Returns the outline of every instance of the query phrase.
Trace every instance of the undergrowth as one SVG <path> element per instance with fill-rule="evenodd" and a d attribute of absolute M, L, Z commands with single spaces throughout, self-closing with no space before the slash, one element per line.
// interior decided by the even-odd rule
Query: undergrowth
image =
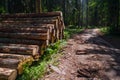
<path fill-rule="evenodd" d="M 106 35 L 110 34 L 108 27 L 104 27 L 100 28 L 101 32 Z"/>
<path fill-rule="evenodd" d="M 67 39 L 71 38 L 72 35 L 75 34 L 82 32 L 84 29 L 80 28 L 75 28 L 75 26 L 71 28 L 71 27 L 66 28 L 64 31 L 64 38 Z"/>
<path fill-rule="evenodd" d="M 63 54 L 58 54 L 61 52 L 59 52 L 63 45 L 65 45 L 65 40 L 60 40 L 62 41 L 59 41 L 55 43 L 50 45 L 45 51 L 44 55 L 41 56 L 39 61 L 35 62 L 30 66 L 26 65 L 24 65 L 24 69 L 23 74 L 18 76 L 16 80 L 38 80 L 38 78 L 42 78 L 45 74 L 47 72 L 47 68 L 49 64 L 57 65 L 58 63 L 56 61 L 58 57 L 59 56 Z"/>
<path fill-rule="evenodd" d="M 115 36 L 120 37 L 120 30 L 116 30 L 109 27 L 103 27 L 99 29 L 101 30 L 101 31 L 104 35 Z"/>

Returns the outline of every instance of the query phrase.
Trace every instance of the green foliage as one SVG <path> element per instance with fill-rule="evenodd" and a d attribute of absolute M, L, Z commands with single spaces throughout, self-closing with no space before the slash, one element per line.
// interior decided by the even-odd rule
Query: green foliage
<path fill-rule="evenodd" d="M 0 13 L 5 13 L 6 12 L 5 5 L 5 0 L 1 0 L 0 3 Z"/>
<path fill-rule="evenodd" d="M 32 66 L 31 67 L 27 66 L 24 67 L 24 71 L 23 74 L 18 77 L 17 80 L 36 80 L 41 77 L 43 77 L 43 76 L 45 73 L 46 68 L 47 64 L 45 61 L 41 61 L 39 64 Z"/>
<path fill-rule="evenodd" d="M 71 25 L 67 27 L 64 32 L 64 37 L 65 39 L 69 39 L 73 34 L 76 34 L 81 32 L 85 29 L 81 28 L 77 28 L 76 26 Z"/>
<path fill-rule="evenodd" d="M 94 1 L 90 1 L 89 3 L 89 7 L 95 7 L 97 4 L 98 3 Z"/>
<path fill-rule="evenodd" d="M 106 35 L 108 35 L 110 33 L 108 27 L 103 27 L 99 29 L 101 30 L 101 32 Z"/>
<path fill-rule="evenodd" d="M 60 40 L 62 41 L 59 41 L 49 46 L 45 51 L 45 53 L 41 56 L 39 61 L 35 62 L 30 66 L 26 65 L 24 67 L 24 71 L 22 75 L 18 76 L 17 80 L 38 80 L 38 78 L 42 78 L 45 74 L 47 70 L 48 64 L 54 64 L 55 62 L 55 58 L 58 57 L 58 53 L 57 55 L 58 52 L 62 47 L 63 46 L 65 45 L 65 41 L 64 40 Z M 53 54 L 55 56 L 53 59 Z"/>
<path fill-rule="evenodd" d="M 4 8 L 5 7 L 0 7 L 0 13 L 5 13 L 6 12 Z"/>
<path fill-rule="evenodd" d="M 104 27 L 100 28 L 102 33 L 105 35 L 109 35 L 120 36 L 120 32 L 118 28 L 118 30 L 114 30 L 114 28 L 108 27 Z"/>

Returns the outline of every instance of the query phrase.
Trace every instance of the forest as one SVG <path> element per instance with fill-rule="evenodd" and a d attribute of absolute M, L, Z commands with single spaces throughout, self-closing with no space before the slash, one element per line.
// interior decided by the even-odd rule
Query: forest
<path fill-rule="evenodd" d="M 40 0 L 40 6 L 39 6 L 42 12 L 58 11 L 62 11 L 64 16 L 64 20 L 66 25 L 75 25 L 79 27 L 85 27 L 94 26 L 101 27 L 105 26 L 105 27 L 109 26 L 111 29 L 109 30 L 115 30 L 115 32 L 119 32 L 120 27 L 120 8 L 119 3 L 120 5 L 120 0 Z M 36 8 L 37 0 L 18 0 L 1 0 L 0 5 L 0 13 L 34 13 L 36 12 Z"/>
<path fill-rule="evenodd" d="M 1 0 L 0 3 L 0 80 L 120 80 L 120 0 Z"/>

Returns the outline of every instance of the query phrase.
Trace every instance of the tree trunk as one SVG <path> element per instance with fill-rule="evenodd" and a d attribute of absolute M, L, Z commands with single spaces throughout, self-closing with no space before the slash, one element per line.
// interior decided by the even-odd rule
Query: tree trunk
<path fill-rule="evenodd" d="M 41 4 L 41 0 L 36 0 L 36 13 L 41 13 L 42 11 Z"/>
<path fill-rule="evenodd" d="M 8 12 L 8 0 L 5 0 L 6 12 L 7 14 Z"/>
<path fill-rule="evenodd" d="M 88 6 L 88 0 L 86 0 L 86 7 L 87 5 L 86 14 L 86 27 L 88 27 L 89 26 L 88 21 L 89 20 L 88 16 L 89 12 L 88 14 L 88 8 L 89 4 Z"/>

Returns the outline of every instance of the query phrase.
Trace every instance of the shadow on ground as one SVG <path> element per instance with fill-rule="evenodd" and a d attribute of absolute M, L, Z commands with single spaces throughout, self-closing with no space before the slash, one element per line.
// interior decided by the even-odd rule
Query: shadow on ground
<path fill-rule="evenodd" d="M 88 64 L 86 69 L 84 65 L 84 70 L 83 68 L 78 70 L 78 73 L 83 75 L 83 76 L 87 78 L 100 77 L 104 79 L 105 80 L 111 80 L 112 77 L 114 80 L 114 76 L 120 77 L 120 50 L 113 47 L 112 45 L 98 37 L 92 37 L 90 38 L 87 40 L 83 42 L 86 44 L 92 44 L 96 45 L 92 48 L 94 49 L 89 49 L 83 50 L 86 52 L 84 53 L 88 53 L 85 55 L 95 54 L 95 56 L 90 57 L 92 58 L 87 58 L 90 60 L 91 59 L 95 61 L 99 60 L 100 61 L 105 61 L 106 65 L 105 63 L 105 66 L 103 70 L 101 69 L 100 71 L 100 67 L 98 70 L 98 68 L 92 68 L 97 66 L 88 67 L 91 65 L 88 66 Z M 112 59 L 105 59 L 108 57 L 102 57 L 102 59 L 99 55 L 99 54 L 105 56 L 107 55 L 112 57 L 110 58 Z M 87 72 L 87 75 L 86 75 L 83 73 L 80 72 Z M 106 75 L 109 73 L 110 73 L 110 75 Z M 97 58 L 94 58 L 95 57 Z M 102 71 L 104 72 L 101 72 Z"/>

